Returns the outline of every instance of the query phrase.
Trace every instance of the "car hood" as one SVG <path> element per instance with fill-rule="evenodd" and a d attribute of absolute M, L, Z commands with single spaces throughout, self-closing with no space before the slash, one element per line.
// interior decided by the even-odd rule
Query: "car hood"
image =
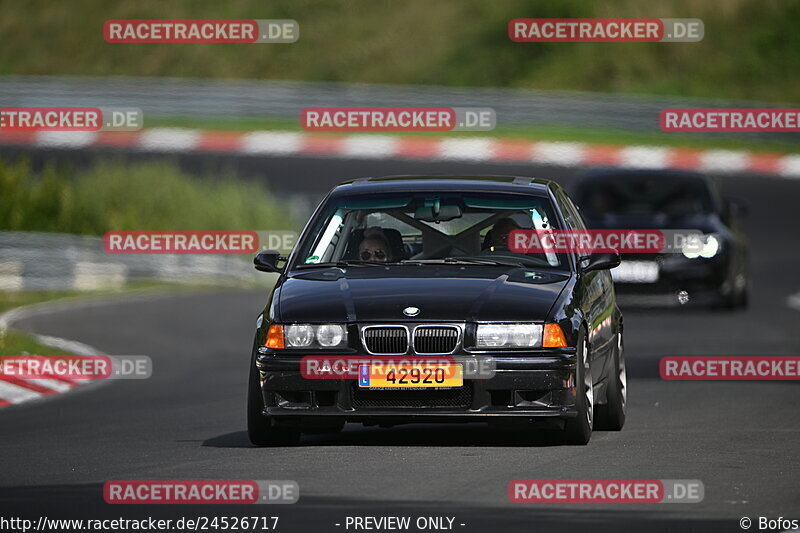
<path fill-rule="evenodd" d="M 277 319 L 283 322 L 324 321 L 342 322 L 463 321 L 534 321 L 546 319 L 549 311 L 569 279 L 569 273 L 542 271 L 520 268 L 507 269 L 499 268 L 440 266 L 382 266 L 341 269 L 327 268 L 294 274 L 284 280 L 279 289 Z M 417 307 L 421 312 L 411 319 L 403 314 L 403 310 L 408 307 Z"/>

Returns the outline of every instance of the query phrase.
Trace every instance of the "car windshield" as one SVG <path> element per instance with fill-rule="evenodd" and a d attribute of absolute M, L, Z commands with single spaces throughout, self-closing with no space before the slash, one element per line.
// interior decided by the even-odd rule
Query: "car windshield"
<path fill-rule="evenodd" d="M 536 267 L 562 269 L 568 268 L 563 254 L 547 253 L 515 253 L 508 249 L 508 234 L 515 229 L 559 229 L 549 197 L 527 195 L 442 192 L 438 193 L 401 193 L 343 197 L 330 201 L 309 227 L 301 239 L 293 268 L 311 268 L 315 265 L 342 264 L 405 263 L 423 265 L 450 263 L 479 266 L 492 265 Z"/>
<path fill-rule="evenodd" d="M 597 219 L 605 215 L 640 216 L 654 215 L 685 216 L 707 213 L 712 210 L 712 201 L 708 185 L 700 178 L 678 178 L 657 176 L 613 176 L 593 179 L 581 185 L 575 196 L 575 201 L 588 218 Z"/>

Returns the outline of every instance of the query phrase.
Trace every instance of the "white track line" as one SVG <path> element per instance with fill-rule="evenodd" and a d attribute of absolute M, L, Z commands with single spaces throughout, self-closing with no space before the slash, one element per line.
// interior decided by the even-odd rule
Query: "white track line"
<path fill-rule="evenodd" d="M 95 348 L 80 342 L 61 338 L 37 334 L 33 334 L 37 341 L 48 346 L 67 352 L 73 355 L 102 355 Z"/>
<path fill-rule="evenodd" d="M 24 380 L 57 393 L 49 395 L 7 382 L 0 377 L 0 400 L 4 400 L 12 404 L 17 404 L 45 398 L 50 398 L 77 388 L 91 381 L 101 382 L 106 380 L 73 379 L 70 383 L 56 379 L 40 378 Z M 4 335 L 9 326 L 20 319 L 38 314 L 46 314 L 63 307 L 64 303 L 56 302 L 46 302 L 44 303 L 21 307 L 10 310 L 0 315 L 0 336 Z M 42 344 L 62 350 L 77 355 L 100 355 L 100 351 L 88 345 L 75 341 L 44 335 L 33 334 L 34 338 Z M 81 302 L 76 302 L 79 306 Z"/>
<path fill-rule="evenodd" d="M 491 139 L 483 138 L 450 139 L 448 138 L 441 141 L 438 147 L 437 158 L 445 160 L 489 161 L 493 156 L 494 152 L 493 142 Z"/>
<path fill-rule="evenodd" d="M 251 154 L 271 154 L 284 155 L 297 153 L 303 148 L 304 135 L 300 133 L 290 132 L 286 132 L 256 131 L 242 136 L 241 143 L 241 152 Z"/>
<path fill-rule="evenodd" d="M 342 150 L 342 154 L 346 157 L 377 159 L 392 158 L 397 154 L 399 143 L 399 138 L 394 136 L 380 135 L 349 135 L 344 140 Z"/>
<path fill-rule="evenodd" d="M 36 133 L 36 138 L 35 145 L 43 147 L 76 148 L 81 148 L 92 145 L 97 141 L 97 136 L 96 132 L 88 131 L 43 131 Z"/>
<path fill-rule="evenodd" d="M 139 141 L 139 148 L 144 150 L 169 152 L 178 151 L 189 151 L 193 150 L 197 147 L 200 137 L 201 132 L 197 130 L 173 128 L 153 128 L 142 131 Z"/>
<path fill-rule="evenodd" d="M 576 166 L 582 164 L 587 145 L 582 143 L 560 142 L 539 142 L 534 144 L 532 160 L 538 163 L 566 166 Z"/>
<path fill-rule="evenodd" d="M 13 404 L 15 404 L 38 399 L 44 396 L 43 394 L 35 391 L 0 380 L 0 399 L 5 400 Z"/>
<path fill-rule="evenodd" d="M 631 168 L 666 168 L 669 150 L 666 148 L 643 146 L 629 146 L 620 150 L 620 166 Z"/>
<path fill-rule="evenodd" d="M 789 155 L 781 158 L 779 174 L 782 176 L 792 178 L 796 178 L 800 177 L 800 155 Z"/>
<path fill-rule="evenodd" d="M 24 381 L 58 392 L 65 392 L 76 386 L 56 379 L 44 378 L 37 378 L 33 379 L 25 379 Z"/>
<path fill-rule="evenodd" d="M 172 296 L 171 294 L 154 291 L 144 290 L 124 295 L 124 300 L 117 296 L 87 297 L 74 297 L 15 308 L 0 314 L 0 337 L 15 322 L 29 317 L 45 315 L 58 312 L 100 307 L 121 302 L 149 301 Z M 81 342 L 44 335 L 32 334 L 39 343 L 78 355 L 111 355 Z M 0 398 L 14 404 L 36 400 L 46 400 L 58 397 L 61 394 L 46 395 L 0 380 Z M 107 384 L 114 380 L 80 378 L 70 379 L 70 383 L 57 379 L 58 385 L 47 385 L 51 381 L 48 377 L 35 380 L 31 380 L 62 394 L 74 390 L 83 390 Z"/>
<path fill-rule="evenodd" d="M 747 164 L 748 154 L 745 152 L 726 150 L 707 150 L 700 154 L 700 169 L 709 172 L 741 172 L 747 170 Z"/>

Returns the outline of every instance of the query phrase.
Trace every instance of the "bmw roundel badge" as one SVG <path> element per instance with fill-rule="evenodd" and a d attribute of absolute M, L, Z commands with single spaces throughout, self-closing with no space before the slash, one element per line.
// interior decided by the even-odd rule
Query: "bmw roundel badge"
<path fill-rule="evenodd" d="M 416 307 L 412 306 L 411 306 L 404 308 L 403 313 L 407 316 L 412 317 L 416 316 L 420 313 L 420 309 Z"/>

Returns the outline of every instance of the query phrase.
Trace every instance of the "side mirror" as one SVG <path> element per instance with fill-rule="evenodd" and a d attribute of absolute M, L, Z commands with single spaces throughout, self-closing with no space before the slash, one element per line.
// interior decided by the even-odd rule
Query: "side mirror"
<path fill-rule="evenodd" d="M 282 273 L 283 269 L 278 267 L 277 264 L 280 261 L 286 261 L 286 258 L 280 256 L 280 252 L 273 250 L 265 250 L 258 253 L 255 257 L 253 261 L 255 269 L 259 271 L 266 272 Z"/>
<path fill-rule="evenodd" d="M 583 272 L 612 269 L 620 264 L 621 260 L 620 254 L 616 252 L 612 252 L 610 253 L 593 253 L 588 256 L 588 262 L 582 269 Z"/>

